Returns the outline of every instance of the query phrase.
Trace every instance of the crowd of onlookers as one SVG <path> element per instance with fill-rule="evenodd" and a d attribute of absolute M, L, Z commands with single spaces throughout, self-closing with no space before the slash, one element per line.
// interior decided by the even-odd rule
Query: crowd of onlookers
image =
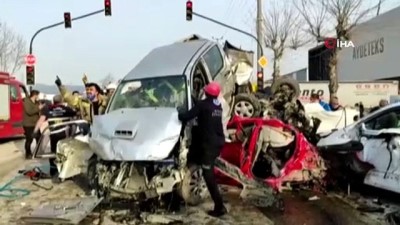
<path fill-rule="evenodd" d="M 24 98 L 23 105 L 23 125 L 25 136 L 25 157 L 28 159 L 32 158 L 32 151 L 31 147 L 34 140 L 38 143 L 40 136 L 40 130 L 36 129 L 41 116 L 48 113 L 49 109 L 49 106 L 54 106 L 56 102 L 59 105 L 63 105 L 67 106 L 67 100 L 71 100 L 76 104 L 68 104 L 76 113 L 77 117 L 84 119 L 91 120 L 92 114 L 96 115 L 99 114 L 99 107 L 98 100 L 109 96 L 115 91 L 116 85 L 114 84 L 109 84 L 106 88 L 106 93 L 104 93 L 100 86 L 95 83 L 88 83 L 86 76 L 85 87 L 85 93 L 81 93 L 78 91 L 69 92 L 61 83 L 61 79 L 57 78 L 56 84 L 60 90 L 61 96 L 60 94 L 53 96 L 53 101 L 46 99 L 40 99 L 39 97 L 41 93 L 37 90 L 31 90 L 30 95 Z M 88 101 L 83 101 L 84 98 Z M 84 104 L 86 102 L 89 104 Z"/>

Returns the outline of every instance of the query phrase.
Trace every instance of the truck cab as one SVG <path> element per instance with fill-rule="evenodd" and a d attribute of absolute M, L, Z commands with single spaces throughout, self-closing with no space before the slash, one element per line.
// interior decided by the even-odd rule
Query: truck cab
<path fill-rule="evenodd" d="M 21 136 L 24 134 L 22 123 L 23 117 L 23 100 L 28 94 L 25 85 L 21 82 L 17 80 L 8 73 L 0 72 L 0 139 L 3 139 Z"/>

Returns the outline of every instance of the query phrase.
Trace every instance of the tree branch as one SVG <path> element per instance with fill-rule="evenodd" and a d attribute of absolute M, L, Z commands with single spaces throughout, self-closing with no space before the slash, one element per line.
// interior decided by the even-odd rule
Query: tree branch
<path fill-rule="evenodd" d="M 23 37 L 15 32 L 9 27 L 4 23 L 0 23 L 0 70 L 6 72 L 13 74 L 19 69 L 20 69 L 24 62 L 24 55 L 26 52 L 26 43 Z"/>

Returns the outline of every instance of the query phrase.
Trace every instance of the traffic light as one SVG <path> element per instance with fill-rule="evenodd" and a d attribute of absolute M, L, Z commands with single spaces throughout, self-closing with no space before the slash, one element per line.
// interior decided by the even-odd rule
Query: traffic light
<path fill-rule="evenodd" d="M 65 28 L 71 28 L 72 26 L 71 20 L 71 16 L 69 12 L 65 12 L 64 15 L 64 22 Z"/>
<path fill-rule="evenodd" d="M 192 1 L 188 0 L 186 3 L 186 20 L 188 21 L 192 21 L 193 9 L 192 10 L 193 5 Z"/>
<path fill-rule="evenodd" d="M 257 90 L 258 92 L 262 92 L 264 88 L 264 77 L 263 72 L 258 72 L 257 75 Z"/>
<path fill-rule="evenodd" d="M 110 16 L 112 15 L 111 10 L 111 0 L 105 0 L 104 3 L 105 7 L 104 5 L 105 9 L 105 16 Z"/>
<path fill-rule="evenodd" d="M 33 65 L 29 66 L 26 66 L 26 85 L 35 85 L 35 69 Z"/>

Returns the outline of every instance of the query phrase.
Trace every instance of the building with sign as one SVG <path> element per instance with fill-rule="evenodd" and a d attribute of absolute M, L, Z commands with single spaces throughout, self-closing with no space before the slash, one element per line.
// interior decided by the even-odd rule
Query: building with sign
<path fill-rule="evenodd" d="M 338 54 L 338 65 L 337 72 L 340 81 L 366 81 L 370 80 L 393 79 L 400 80 L 400 75 L 398 59 L 400 51 L 400 6 L 357 26 L 351 31 L 350 36 L 354 47 L 341 49 Z M 327 48 L 323 44 L 309 50 L 309 80 L 329 80 L 328 69 L 329 60 L 332 50 Z"/>

